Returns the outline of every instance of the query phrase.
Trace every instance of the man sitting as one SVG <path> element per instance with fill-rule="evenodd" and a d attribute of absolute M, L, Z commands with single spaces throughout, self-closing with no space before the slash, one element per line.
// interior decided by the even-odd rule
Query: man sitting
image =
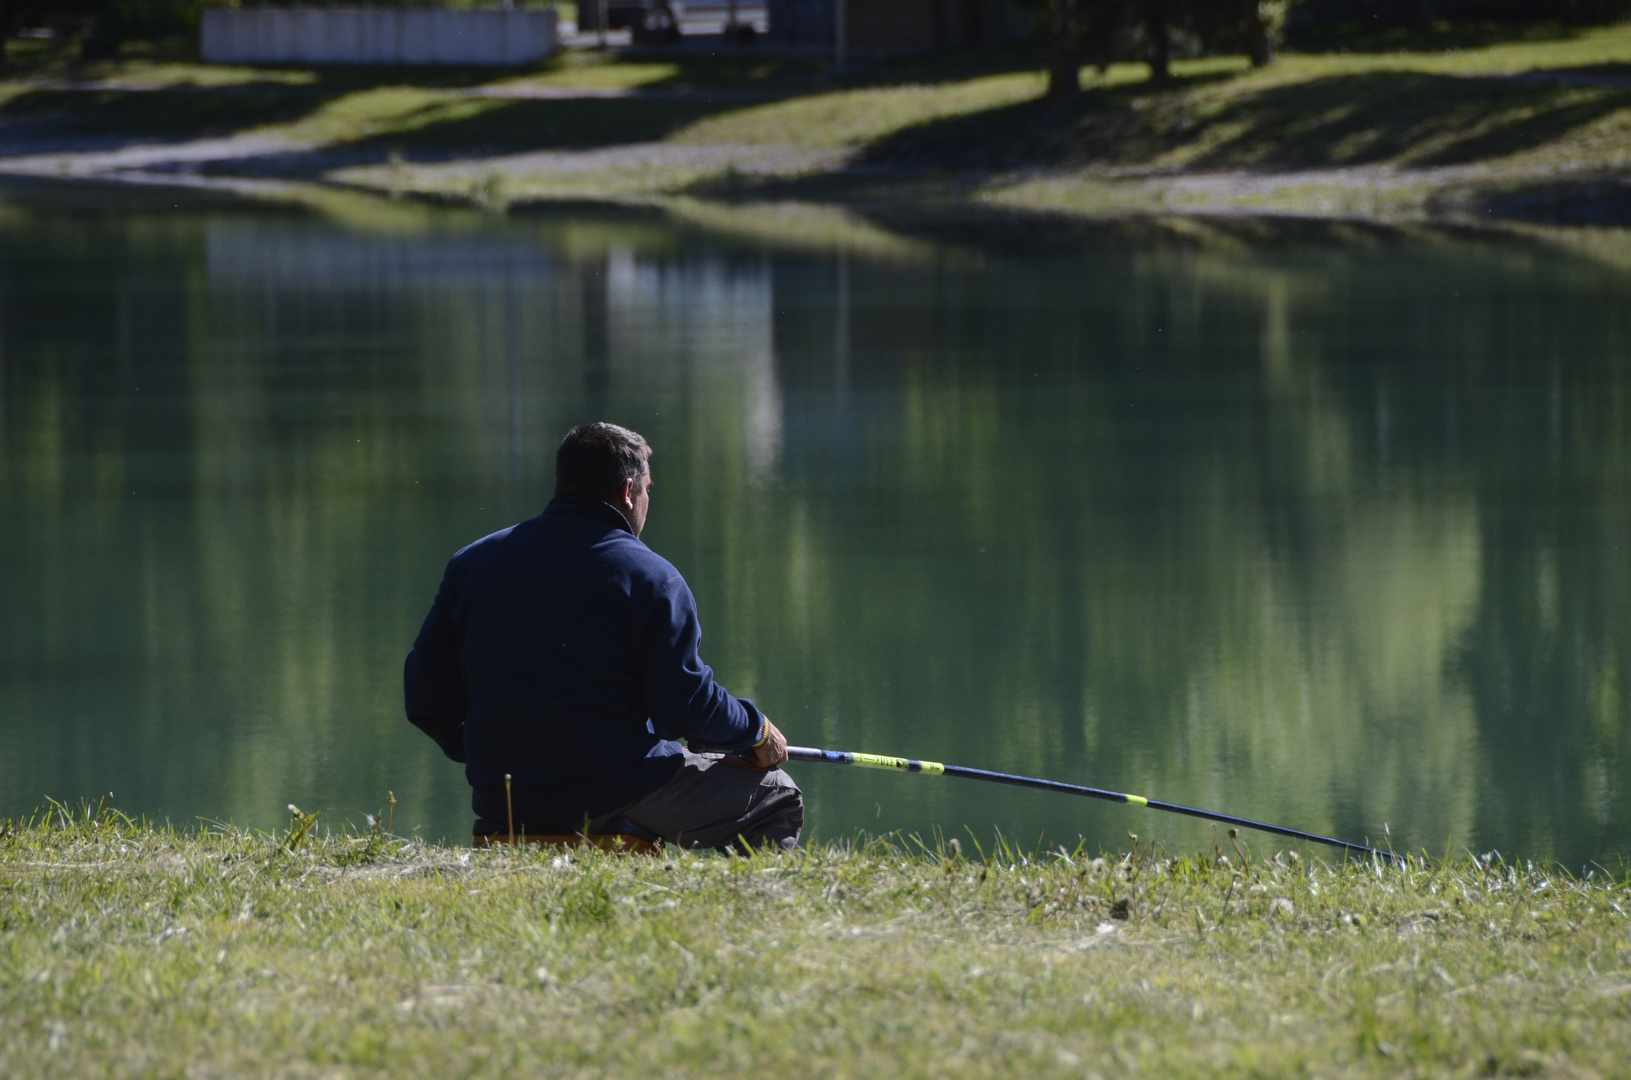
<path fill-rule="evenodd" d="M 795 847 L 803 824 L 802 794 L 785 771 L 786 739 L 750 700 L 729 696 L 698 656 L 700 630 L 694 598 L 678 571 L 638 539 L 646 520 L 651 487 L 650 448 L 640 434 L 600 422 L 569 431 L 557 451 L 555 496 L 541 515 L 479 540 L 454 555 L 404 667 L 406 715 L 455 761 L 464 762 L 473 793 L 478 843 L 495 834 L 592 834 L 629 827 L 686 847 Z M 740 755 L 700 755 L 674 741 L 681 738 Z"/>

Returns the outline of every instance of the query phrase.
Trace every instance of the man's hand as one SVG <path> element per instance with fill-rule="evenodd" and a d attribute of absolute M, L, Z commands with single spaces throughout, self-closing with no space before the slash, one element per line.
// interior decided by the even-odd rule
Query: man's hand
<path fill-rule="evenodd" d="M 789 760 L 787 750 L 787 739 L 765 715 L 764 720 L 767 737 L 763 743 L 752 749 L 751 753 L 759 766 L 767 769 L 781 766 Z"/>

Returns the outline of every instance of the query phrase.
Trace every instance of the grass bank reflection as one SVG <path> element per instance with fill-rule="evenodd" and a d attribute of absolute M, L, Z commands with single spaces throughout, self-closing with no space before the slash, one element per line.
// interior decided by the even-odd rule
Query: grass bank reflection
<path fill-rule="evenodd" d="M 93 215 L 46 211 L 0 218 L 0 553 L 19 573 L 0 618 L 0 813 L 112 788 L 131 809 L 271 825 L 290 801 L 358 814 L 397 791 L 400 823 L 454 836 L 465 828 L 463 780 L 399 719 L 398 666 L 448 554 L 476 536 L 537 512 L 559 432 L 587 415 L 629 422 L 657 446 L 651 543 L 687 573 L 704 610 L 705 654 L 733 690 L 757 697 L 798 741 L 934 758 L 1102 784 L 1325 831 L 1441 850 L 1449 842 L 1579 860 L 1631 849 L 1627 706 L 1631 448 L 1624 276 L 1556 250 L 1450 238 L 1098 244 L 1033 253 L 913 240 L 885 256 L 765 247 L 643 217 L 421 217 L 413 230 L 352 229 L 301 216 L 214 210 Z M 1183 844 L 1210 842 L 1200 827 L 953 784 L 807 773 L 820 829 L 974 827 L 1108 842 L 1128 828 Z"/>

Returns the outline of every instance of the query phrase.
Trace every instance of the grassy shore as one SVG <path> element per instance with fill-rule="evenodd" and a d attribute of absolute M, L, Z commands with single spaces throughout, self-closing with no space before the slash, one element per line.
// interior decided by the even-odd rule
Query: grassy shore
<path fill-rule="evenodd" d="M 0 826 L 0 1073 L 9 1076 L 811 1076 L 1313 1076 L 1624 1075 L 1631 1050 L 1631 882 L 1467 859 L 1390 869 L 1236 850 L 1109 857 L 932 851 L 880 843 L 815 847 L 786 858 L 625 857 L 464 851 L 376 835 L 325 836 L 299 818 L 283 836 L 155 830 L 109 814 Z"/>
<path fill-rule="evenodd" d="M 0 82 L 0 171 L 59 176 L 127 176 L 144 169 L 229 180 L 267 177 L 471 202 L 491 208 L 548 199 L 789 201 L 1045 210 L 1092 216 L 1134 213 L 1287 213 L 1407 221 L 1631 223 L 1631 25 L 1584 31 L 1544 29 L 1525 35 L 1419 36 L 1370 43 L 1370 50 L 1287 56 L 1263 71 L 1231 57 L 1179 62 L 1172 82 L 1154 85 L 1142 64 L 1083 70 L 1083 99 L 1069 106 L 1045 100 L 1036 57 L 1021 53 L 880 65 L 838 79 L 818 60 L 757 58 L 748 50 L 722 55 L 571 52 L 527 71 L 231 68 L 150 56 L 83 65 L 47 49 L 14 54 L 13 75 Z M 145 146 L 143 163 L 108 153 Z"/>

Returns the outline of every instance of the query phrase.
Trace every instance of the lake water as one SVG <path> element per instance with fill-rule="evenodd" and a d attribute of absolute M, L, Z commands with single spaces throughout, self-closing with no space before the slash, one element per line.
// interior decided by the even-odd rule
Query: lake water
<path fill-rule="evenodd" d="M 1631 253 L 1617 245 L 1264 225 L 941 230 L 793 217 L 753 234 L 739 227 L 761 212 L 711 213 L 733 232 L 652 213 L 568 209 L 497 217 L 396 205 L 344 214 L 10 191 L 0 209 L 0 817 L 113 792 L 115 806 L 163 820 L 278 827 L 290 802 L 354 823 L 396 793 L 396 830 L 458 839 L 470 824 L 463 773 L 400 717 L 400 666 L 452 550 L 543 507 L 555 443 L 570 424 L 602 417 L 642 430 L 656 447 L 649 544 L 685 572 L 701 604 L 704 656 L 733 692 L 754 696 L 797 744 L 914 756 L 1110 787 L 1362 840 L 1612 865 L 1631 851 Z M 1125 846 L 1129 830 L 1180 848 L 1211 847 L 1210 826 L 1115 805 L 940 779 L 800 765 L 815 834 L 831 839 L 862 830 Z"/>

